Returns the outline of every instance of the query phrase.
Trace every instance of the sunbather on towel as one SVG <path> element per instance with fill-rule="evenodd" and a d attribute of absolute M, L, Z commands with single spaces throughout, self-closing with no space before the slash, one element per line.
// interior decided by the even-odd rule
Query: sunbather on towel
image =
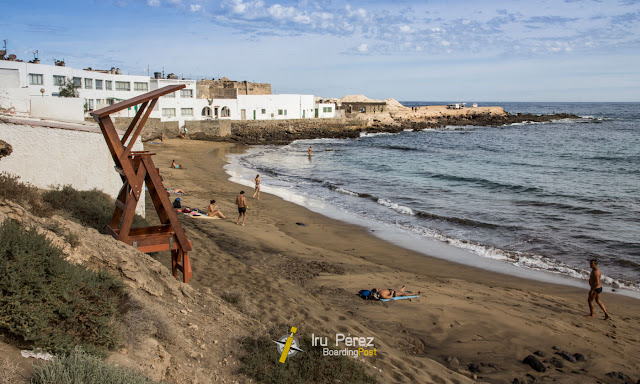
<path fill-rule="evenodd" d="M 403 287 L 399 290 L 389 289 L 384 289 L 380 290 L 376 289 L 375 288 L 371 290 L 372 294 L 376 294 L 378 295 L 380 299 L 390 299 L 395 297 L 416 295 L 420 293 L 419 290 L 417 293 L 409 292 L 405 292 L 405 286 L 401 286 Z"/>
<path fill-rule="evenodd" d="M 222 213 L 216 204 L 216 200 L 211 200 L 208 209 L 208 216 L 213 217 L 215 217 L 217 215 L 224 219 L 226 218 Z"/>
<path fill-rule="evenodd" d="M 177 188 L 176 189 L 166 188 L 167 192 L 171 194 L 171 193 L 176 194 L 180 194 L 187 195 L 185 191 L 184 193 L 184 190 Z"/>

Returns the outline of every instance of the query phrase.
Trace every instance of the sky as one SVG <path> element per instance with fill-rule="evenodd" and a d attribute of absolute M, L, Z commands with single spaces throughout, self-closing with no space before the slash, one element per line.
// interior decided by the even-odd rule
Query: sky
<path fill-rule="evenodd" d="M 36 49 L 43 64 L 53 64 L 54 59 L 63 59 L 73 68 L 121 68 L 124 73 L 141 75 L 161 71 L 192 79 L 227 77 L 234 80 L 272 83 L 272 93 L 300 93 L 326 97 L 341 97 L 348 94 L 364 94 L 370 98 L 409 101 L 570 101 L 640 101 L 640 0 L 471 1 L 293 0 L 0 0 L 0 39 L 7 39 L 7 50 L 25 61 L 33 59 Z"/>

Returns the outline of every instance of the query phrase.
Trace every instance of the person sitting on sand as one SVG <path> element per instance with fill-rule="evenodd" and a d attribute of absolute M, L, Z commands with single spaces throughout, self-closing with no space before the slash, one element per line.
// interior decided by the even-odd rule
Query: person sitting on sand
<path fill-rule="evenodd" d="M 396 297 L 404 296 L 408 296 L 420 294 L 420 290 L 416 293 L 410 292 L 405 292 L 405 286 L 401 286 L 403 287 L 399 290 L 389 289 L 385 289 L 379 290 L 375 288 L 371 290 L 372 295 L 380 299 L 390 299 Z"/>
<path fill-rule="evenodd" d="M 604 320 L 610 319 L 610 317 L 600 297 L 602 291 L 601 276 L 601 272 L 598 267 L 596 258 L 589 261 L 592 269 L 589 280 L 590 290 L 588 296 L 588 303 L 590 311 L 590 314 L 585 317 L 593 318 L 594 312 L 594 308 L 593 303 L 594 299 L 604 313 L 605 317 Z"/>
<path fill-rule="evenodd" d="M 255 184 L 255 191 L 253 196 L 251 197 L 255 199 L 257 194 L 257 199 L 260 200 L 260 193 L 261 185 L 260 187 L 261 182 L 259 174 L 258 174 L 254 180 L 253 180 Z"/>
<path fill-rule="evenodd" d="M 211 200 L 208 209 L 208 216 L 211 217 L 215 217 L 217 214 L 220 218 L 224 219 L 226 218 L 222 213 L 216 204 L 216 200 Z"/>
<path fill-rule="evenodd" d="M 240 192 L 236 199 L 236 203 L 238 207 L 238 209 L 239 215 L 236 223 L 238 226 L 240 218 L 242 217 L 242 224 L 240 225 L 244 226 L 245 225 L 246 215 L 247 206 L 245 197 L 244 196 L 244 191 L 240 191 Z"/>
<path fill-rule="evenodd" d="M 177 161 L 173 160 L 172 161 L 171 168 L 178 169 L 183 167 L 179 164 L 175 162 Z"/>
<path fill-rule="evenodd" d="M 187 195 L 185 191 L 184 193 L 184 190 L 177 188 L 176 189 L 166 188 L 167 192 L 171 194 L 178 194 Z"/>

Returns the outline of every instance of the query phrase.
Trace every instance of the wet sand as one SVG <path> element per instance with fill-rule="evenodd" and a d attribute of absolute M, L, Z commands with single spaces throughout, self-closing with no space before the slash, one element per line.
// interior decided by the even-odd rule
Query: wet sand
<path fill-rule="evenodd" d="M 543 382 L 621 382 L 606 376 L 609 371 L 623 372 L 636 382 L 640 377 L 640 301 L 612 293 L 606 287 L 602 298 L 614 320 L 604 321 L 598 307 L 595 319 L 587 319 L 587 283 L 581 288 L 539 282 L 482 270 L 425 256 L 374 237 L 367 229 L 331 219 L 263 192 L 260 201 L 252 200 L 253 189 L 230 182 L 223 169 L 226 155 L 244 150 L 231 144 L 174 139 L 159 145 L 146 144 L 145 149 L 155 151 L 154 161 L 167 187 L 184 189 L 189 194 L 181 197 L 183 205 L 205 210 L 210 199 L 216 199 L 227 220 L 194 219 L 181 215 L 181 220 L 194 247 L 191 253 L 193 272 L 192 285 L 197 288 L 210 288 L 215 295 L 230 291 L 241 294 L 243 310 L 266 329 L 273 326 L 296 326 L 300 335 L 323 335 L 332 340 L 336 332 L 375 338 L 377 357 L 359 357 L 387 382 L 467 382 L 474 377 L 481 382 L 504 383 L 531 374 Z M 421 298 L 388 303 L 363 301 L 354 294 L 362 288 L 399 288 L 403 285 L 413 291 L 422 291 Z M 547 372 L 536 372 L 521 361 L 536 350 L 545 351 L 547 360 L 555 356 L 564 363 L 562 369 L 546 363 Z M 236 226 L 237 210 L 233 202 L 241 189 L 245 190 L 249 206 L 246 227 Z M 572 363 L 555 354 L 553 347 L 584 355 L 588 361 Z M 184 166 L 183 170 L 169 169 L 172 158 Z"/>

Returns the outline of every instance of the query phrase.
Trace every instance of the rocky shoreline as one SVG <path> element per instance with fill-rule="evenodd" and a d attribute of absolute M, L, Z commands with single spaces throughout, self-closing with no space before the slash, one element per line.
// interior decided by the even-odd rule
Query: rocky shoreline
<path fill-rule="evenodd" d="M 213 141 L 225 141 L 250 145 L 262 145 L 266 144 L 285 145 L 296 140 L 326 138 L 352 138 L 359 137 L 361 132 L 378 133 L 382 132 L 395 133 L 407 130 L 437 129 L 449 126 L 489 126 L 498 127 L 516 123 L 533 122 L 547 122 L 565 119 L 579 119 L 579 116 L 564 113 L 547 115 L 523 114 L 506 114 L 482 113 L 483 114 L 432 117 L 421 119 L 396 119 L 391 123 L 387 123 L 374 119 L 370 122 L 363 120 L 354 119 L 343 122 L 327 122 L 327 124 L 309 126 L 289 122 L 281 124 L 262 127 L 258 129 L 238 122 L 232 123 L 231 136 L 223 137 L 207 135 L 201 132 L 192 135 L 190 139 Z"/>

